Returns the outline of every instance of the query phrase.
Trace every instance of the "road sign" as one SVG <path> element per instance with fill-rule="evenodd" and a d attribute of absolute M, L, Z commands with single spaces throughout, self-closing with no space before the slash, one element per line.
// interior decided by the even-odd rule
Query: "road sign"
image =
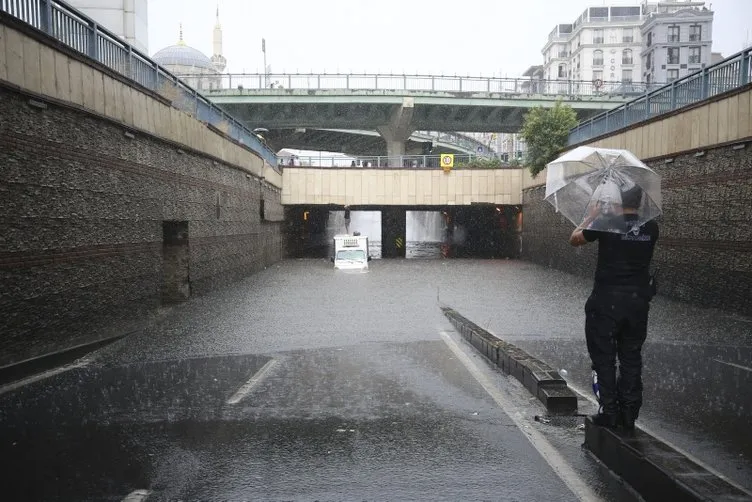
<path fill-rule="evenodd" d="M 478 146 L 477 148 L 477 152 L 479 153 L 483 153 L 483 149 L 484 150 L 482 146 Z"/>
<path fill-rule="evenodd" d="M 442 154 L 441 157 L 441 167 L 444 168 L 452 168 L 454 163 L 454 154 Z"/>
<path fill-rule="evenodd" d="M 401 249 L 403 247 L 404 243 L 403 239 L 401 237 L 397 237 L 395 240 L 395 245 L 397 249 Z"/>

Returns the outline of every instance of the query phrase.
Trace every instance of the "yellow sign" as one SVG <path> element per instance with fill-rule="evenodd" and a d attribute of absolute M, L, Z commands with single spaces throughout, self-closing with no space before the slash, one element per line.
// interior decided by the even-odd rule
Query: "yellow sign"
<path fill-rule="evenodd" d="M 440 163 L 441 161 L 441 167 L 444 168 L 452 168 L 454 163 L 454 154 L 443 154 L 442 153 Z"/>
<path fill-rule="evenodd" d="M 403 239 L 401 237 L 397 237 L 395 241 L 395 244 L 398 249 L 400 249 L 403 247 L 404 243 Z"/>

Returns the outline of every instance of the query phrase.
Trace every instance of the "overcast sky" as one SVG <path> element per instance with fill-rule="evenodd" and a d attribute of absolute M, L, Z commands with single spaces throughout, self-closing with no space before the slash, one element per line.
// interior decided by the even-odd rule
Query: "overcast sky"
<path fill-rule="evenodd" d="M 530 65 L 542 63 L 541 50 L 549 33 L 557 23 L 572 23 L 588 6 L 604 5 L 602 0 L 235 0 L 219 0 L 220 16 L 224 37 L 224 54 L 228 61 L 228 72 L 263 72 L 262 37 L 266 39 L 267 57 L 273 72 L 376 72 L 520 76 Z M 215 21 L 216 0 L 149 0 L 149 54 L 177 42 L 180 22 L 182 22 L 185 42 L 210 56 L 212 52 L 212 32 Z M 741 50 L 747 40 L 752 44 L 752 0 L 714 0 L 709 3 L 715 12 L 713 32 L 713 50 L 727 56 Z M 640 2 L 609 1 L 609 5 L 634 5 Z"/>

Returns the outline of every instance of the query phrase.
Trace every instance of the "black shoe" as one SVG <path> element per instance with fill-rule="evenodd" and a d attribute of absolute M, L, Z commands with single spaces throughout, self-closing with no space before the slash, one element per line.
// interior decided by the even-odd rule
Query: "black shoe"
<path fill-rule="evenodd" d="M 612 429 L 617 427 L 619 424 L 619 415 L 610 413 L 598 413 L 590 417 L 595 425 Z"/>

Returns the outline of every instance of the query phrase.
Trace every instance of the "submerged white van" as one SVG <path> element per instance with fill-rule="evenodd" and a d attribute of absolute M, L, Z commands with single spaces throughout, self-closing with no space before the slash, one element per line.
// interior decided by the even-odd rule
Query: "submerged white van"
<path fill-rule="evenodd" d="M 334 269 L 345 270 L 367 270 L 370 259 L 368 244 L 368 237 L 356 233 L 353 235 L 334 235 L 334 255 L 331 259 L 334 264 Z"/>

